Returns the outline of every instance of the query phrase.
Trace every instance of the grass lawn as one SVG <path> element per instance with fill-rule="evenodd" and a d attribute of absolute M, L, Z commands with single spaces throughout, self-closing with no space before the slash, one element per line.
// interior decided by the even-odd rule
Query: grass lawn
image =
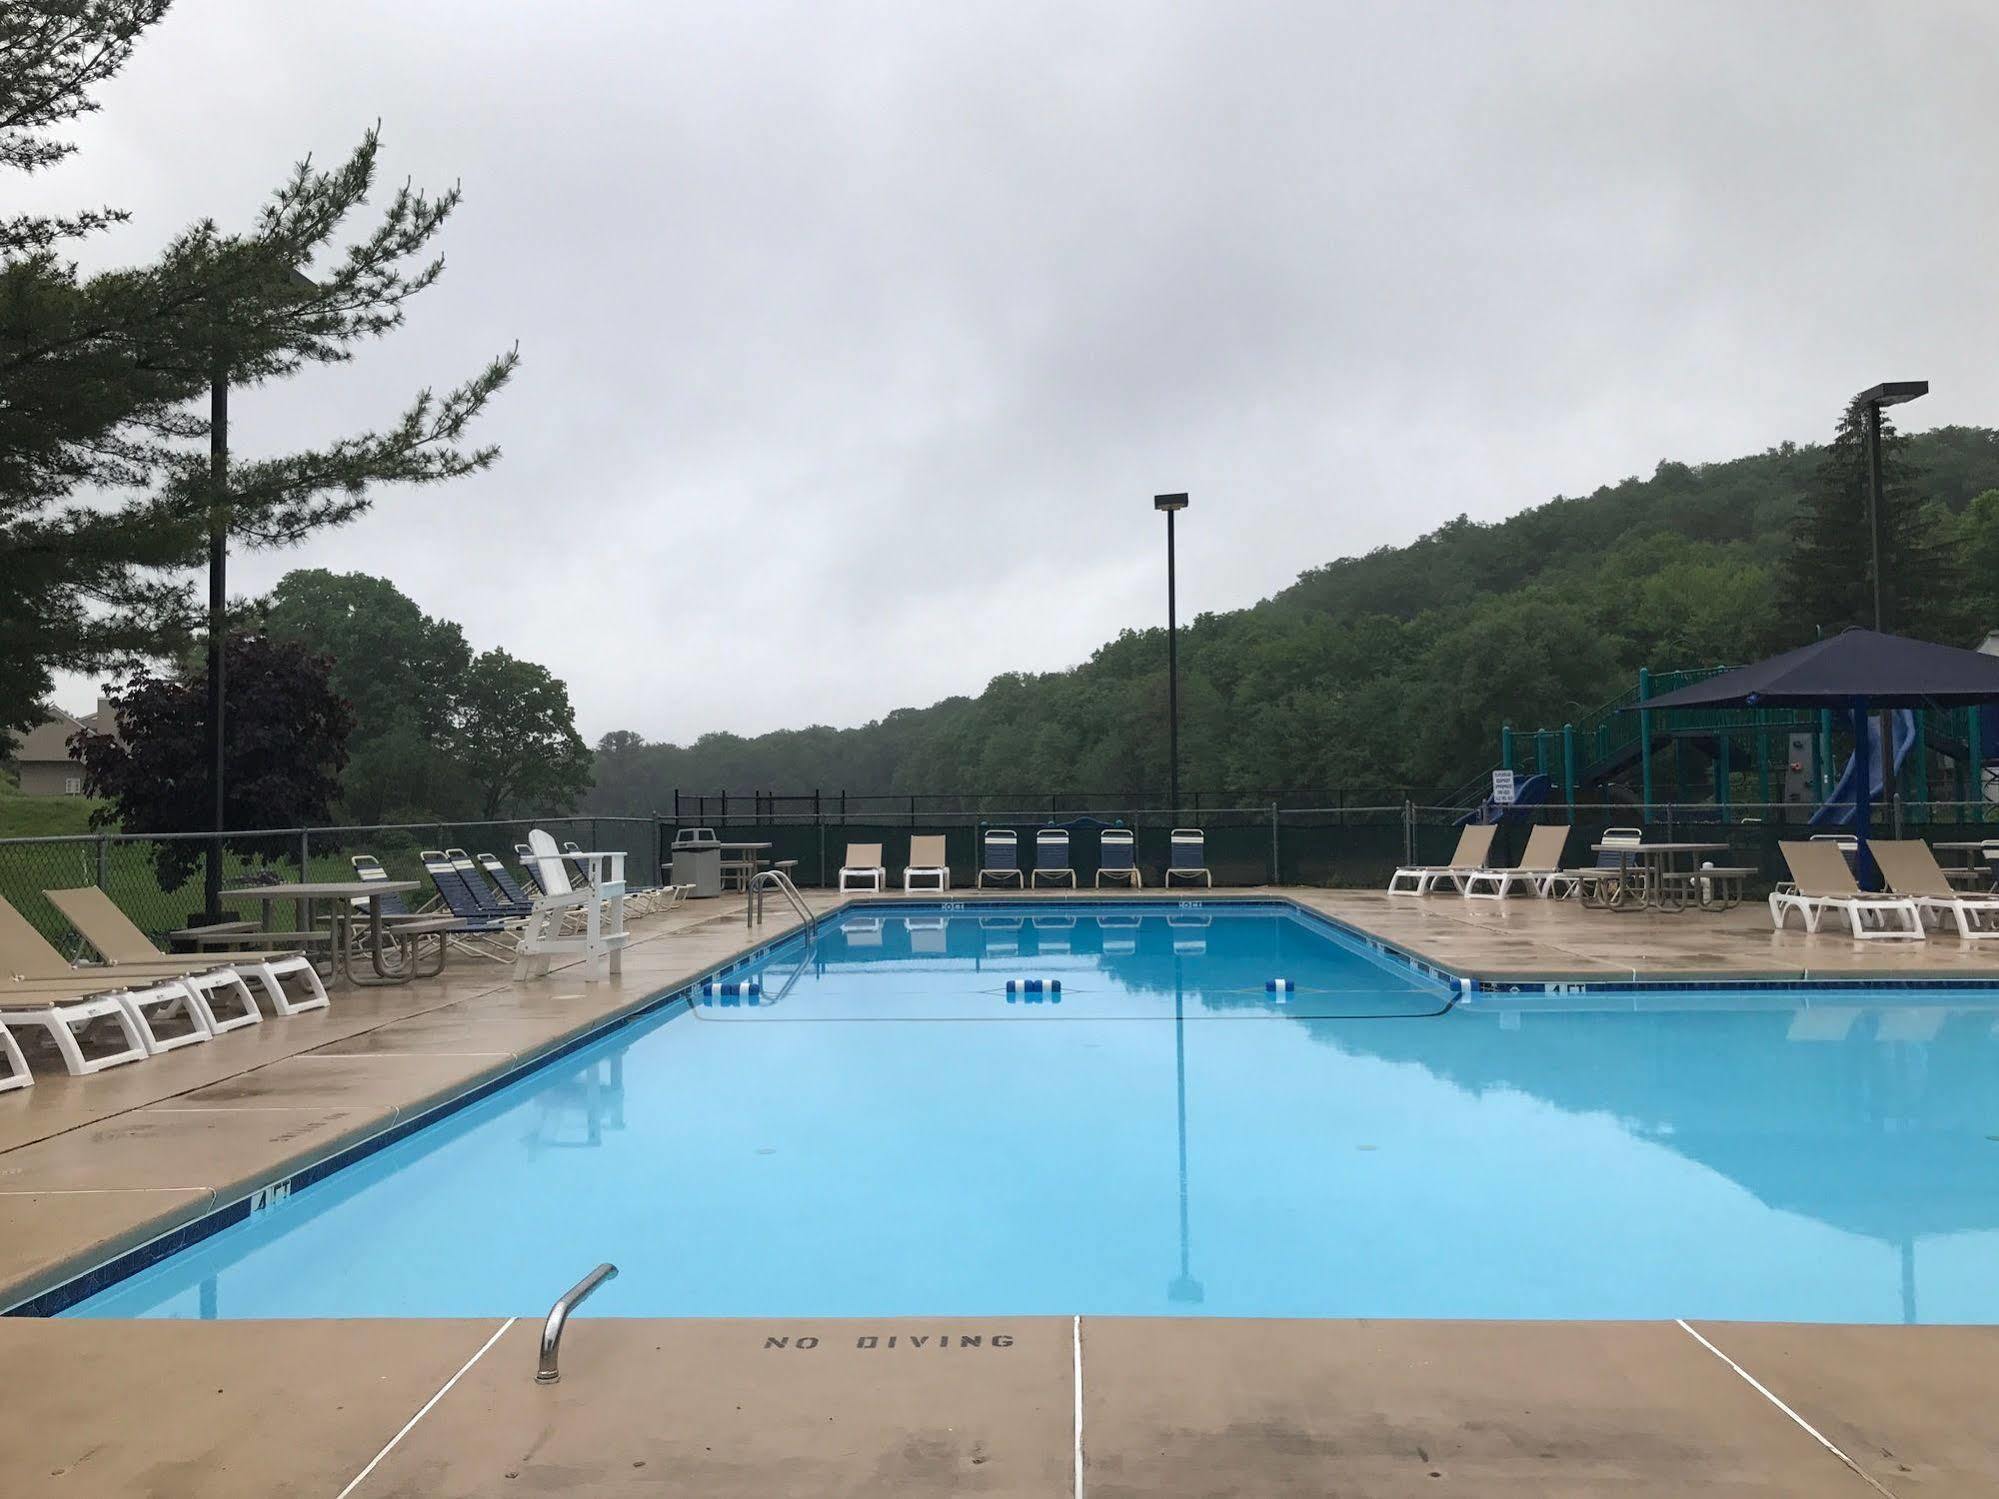
<path fill-rule="evenodd" d="M 93 831 L 89 825 L 90 814 L 103 804 L 95 799 L 74 796 L 52 797 L 24 797 L 11 781 L 0 780 L 0 838 L 83 834 Z"/>

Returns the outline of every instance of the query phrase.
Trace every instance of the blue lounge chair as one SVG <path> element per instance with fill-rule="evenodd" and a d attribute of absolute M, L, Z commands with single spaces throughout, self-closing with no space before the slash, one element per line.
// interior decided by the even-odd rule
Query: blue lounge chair
<path fill-rule="evenodd" d="M 1113 828 L 1104 830 L 1100 836 L 1100 850 L 1099 865 L 1094 878 L 1094 885 L 1100 889 L 1107 877 L 1135 889 L 1143 886 L 1142 874 L 1135 862 L 1135 841 L 1133 832 L 1128 829 Z"/>
<path fill-rule="evenodd" d="M 488 909 L 468 885 L 456 863 L 439 850 L 424 850 L 419 854 L 445 908 L 458 923 L 451 937 L 458 946 L 479 956 L 502 961 L 512 960 L 516 955 L 516 936 L 525 917 L 500 915 Z"/>
<path fill-rule="evenodd" d="M 1072 888 L 1078 883 L 1076 873 L 1070 862 L 1070 836 L 1066 829 L 1058 827 L 1045 827 L 1037 830 L 1035 840 L 1036 863 L 1030 878 L 1030 885 L 1038 885 L 1045 879 L 1051 882 L 1064 881 Z"/>
<path fill-rule="evenodd" d="M 982 889 L 989 878 L 1001 883 L 1024 884 L 1024 877 L 1018 858 L 1018 836 L 1011 829 L 988 829 L 982 837 L 982 858 L 975 885 Z"/>
<path fill-rule="evenodd" d="M 497 857 L 488 852 L 476 856 L 476 861 L 488 879 L 504 899 L 511 903 L 522 906 L 531 906 L 534 897 L 526 892 Z"/>
<path fill-rule="evenodd" d="M 1169 863 L 1163 883 L 1170 887 L 1177 879 L 1191 883 L 1197 879 L 1207 886 L 1212 886 L 1212 875 L 1205 863 L 1205 835 L 1203 830 L 1195 828 L 1176 828 L 1171 831 Z"/>
<path fill-rule="evenodd" d="M 449 848 L 443 851 L 487 915 L 504 918 L 525 916 L 532 902 L 522 903 L 509 900 L 488 882 L 467 851 L 461 848 Z"/>

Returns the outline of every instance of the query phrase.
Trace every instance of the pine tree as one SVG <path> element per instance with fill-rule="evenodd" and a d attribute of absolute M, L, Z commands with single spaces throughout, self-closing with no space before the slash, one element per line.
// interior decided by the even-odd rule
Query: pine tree
<path fill-rule="evenodd" d="M 1792 645 L 1854 625 L 1872 626 L 1875 617 L 1866 406 L 1857 400 L 1845 410 L 1833 440 L 1821 458 L 1792 529 L 1792 546 L 1780 569 L 1779 588 L 1786 639 L 1777 644 Z M 1881 418 L 1883 623 L 1893 633 L 1950 641 L 1961 631 L 1959 570 L 1954 552 L 1921 507 L 1904 437 L 1885 414 Z"/>
<path fill-rule="evenodd" d="M 60 252 L 71 242 L 124 218 L 117 209 L 0 220 L 0 578 L 0 728 L 33 722 L 53 669 L 86 669 L 170 652 L 184 639 L 191 613 L 183 569 L 198 560 L 213 513 L 236 542 L 281 546 L 361 513 L 380 483 L 441 481 L 488 466 L 498 449 L 462 447 L 463 433 L 515 367 L 511 351 L 441 398 L 422 390 L 388 429 L 234 467 L 222 493 L 211 483 L 205 396 L 218 374 L 235 387 L 284 378 L 307 366 L 349 360 L 358 344 L 398 327 L 406 304 L 442 272 L 431 243 L 460 200 L 457 187 L 434 198 L 403 185 L 373 224 L 350 241 L 342 232 L 375 185 L 380 140 L 374 130 L 332 171 L 301 163 L 245 233 L 225 233 L 206 219 L 180 233 L 151 264 L 86 276 Z M 172 0 L 7 0 L 0 8 L 0 170 L 34 171 L 63 159 L 75 148 L 47 131 L 96 108 L 90 90 L 115 73 Z"/>

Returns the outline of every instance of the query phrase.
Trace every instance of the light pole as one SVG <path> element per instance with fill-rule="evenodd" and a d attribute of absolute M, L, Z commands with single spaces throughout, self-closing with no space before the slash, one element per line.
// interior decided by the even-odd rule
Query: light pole
<path fill-rule="evenodd" d="M 1862 392 L 1856 399 L 1867 407 L 1867 435 L 1870 533 L 1874 631 L 1886 630 L 1886 590 L 1883 551 L 1884 517 L 1884 487 L 1881 446 L 1882 408 L 1904 403 L 1929 393 L 1928 381 L 1900 381 L 1881 383 Z M 1893 769 L 1892 714 L 1885 709 L 1878 717 L 1879 763 L 1884 795 L 1890 803 L 1894 833 L 1899 838 L 1902 833 L 1902 809 Z"/>
<path fill-rule="evenodd" d="M 218 328 L 210 374 L 211 417 L 209 535 L 209 610 L 207 638 L 207 746 L 210 769 L 211 837 L 204 868 L 203 924 L 214 924 L 225 919 L 220 904 L 223 858 L 223 835 L 226 830 L 225 799 L 225 652 L 227 621 L 227 545 L 231 515 L 229 499 L 228 399 L 232 373 L 229 337 Z M 319 285 L 294 267 L 285 272 L 285 288 L 302 298 L 319 290 Z"/>
<path fill-rule="evenodd" d="M 1166 514 L 1167 528 L 1168 638 L 1169 672 L 1169 763 L 1170 815 L 1177 817 L 1180 808 L 1178 740 L 1176 561 L 1175 554 L 1175 515 L 1188 506 L 1189 496 L 1185 493 L 1158 494 L 1154 498 L 1155 509 Z"/>

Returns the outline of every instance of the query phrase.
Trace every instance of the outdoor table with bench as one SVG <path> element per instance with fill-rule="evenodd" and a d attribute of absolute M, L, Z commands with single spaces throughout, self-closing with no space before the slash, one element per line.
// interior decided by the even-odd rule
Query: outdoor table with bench
<path fill-rule="evenodd" d="M 716 845 L 722 854 L 722 881 L 724 889 L 744 889 L 750 879 L 768 863 L 761 855 L 774 847 L 772 842 L 722 841 Z"/>
<path fill-rule="evenodd" d="M 1970 840 L 1934 843 L 1932 847 L 1937 853 L 1962 853 L 1965 857 L 1963 865 L 1946 867 L 1943 872 L 1954 885 L 1969 886 L 1975 889 L 1992 888 L 1995 870 L 1989 865 L 1999 860 L 1999 840 Z"/>
<path fill-rule="evenodd" d="M 385 942 L 399 945 L 409 930 L 385 922 L 381 904 L 384 896 L 414 893 L 422 888 L 421 882 L 406 880 L 347 880 L 296 882 L 245 887 L 221 892 L 226 899 L 260 901 L 262 932 L 245 932 L 240 923 L 228 923 L 193 934 L 198 946 L 209 940 L 233 945 L 268 934 L 290 940 L 301 938 L 309 941 L 314 934 L 313 906 L 317 901 L 329 902 L 331 976 L 365 986 L 407 984 L 415 974 L 413 960 L 385 966 Z M 367 951 L 372 978 L 353 966 L 352 944 L 359 900 L 367 902 Z M 300 901 L 304 914 L 297 934 L 272 931 L 272 905 L 282 900 Z"/>
<path fill-rule="evenodd" d="M 1584 882 L 1581 891 L 1584 904 L 1615 911 L 1635 910 L 1647 906 L 1678 912 L 1693 904 L 1712 909 L 1729 909 L 1741 902 L 1744 881 L 1756 871 L 1746 866 L 1698 866 L 1701 855 L 1729 852 L 1730 845 L 1718 842 L 1675 841 L 1634 843 L 1599 843 L 1591 845 L 1593 853 L 1617 855 L 1619 864 L 1613 878 Z"/>

